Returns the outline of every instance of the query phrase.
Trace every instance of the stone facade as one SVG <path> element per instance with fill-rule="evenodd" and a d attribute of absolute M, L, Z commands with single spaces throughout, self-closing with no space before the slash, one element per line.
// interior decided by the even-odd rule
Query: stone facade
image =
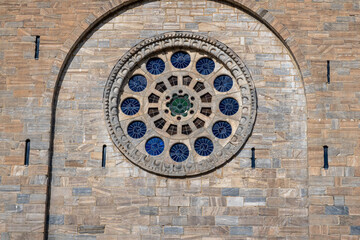
<path fill-rule="evenodd" d="M 43 239 L 44 233 L 50 239 L 306 239 L 356 240 L 360 235 L 360 133 L 360 100 L 359 75 L 360 61 L 359 42 L 360 2 L 356 0 L 309 0 L 213 1 L 209 0 L 157 1 L 114 0 L 110 1 L 16 1 L 0 4 L 0 100 L 0 234 L 0 239 Z M 144 39 L 163 33 L 174 31 L 187 31 L 210 37 L 224 43 L 238 55 L 249 70 L 256 88 L 258 101 L 257 118 L 251 135 L 239 154 L 226 164 L 209 173 L 189 178 L 171 178 L 152 174 L 134 165 L 114 145 L 107 129 L 102 103 L 104 87 L 113 67 L 126 52 Z M 31 139 L 30 165 L 24 166 L 25 139 Z M 323 145 L 329 146 L 329 169 L 323 169 Z M 34 43 L 36 35 L 40 36 L 40 59 L 34 60 Z M 107 144 L 107 160 L 105 169 L 101 167 L 102 147 Z M 256 150 L 256 169 L 250 168 L 251 148 Z M 330 59 L 330 83 L 327 83 L 327 63 Z M 51 176 L 51 188 L 46 186 Z"/>

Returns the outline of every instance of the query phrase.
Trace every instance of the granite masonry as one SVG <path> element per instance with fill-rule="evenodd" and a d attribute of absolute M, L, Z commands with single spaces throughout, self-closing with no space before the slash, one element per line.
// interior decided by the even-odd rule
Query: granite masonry
<path fill-rule="evenodd" d="M 0 3 L 0 236 L 0 240 L 17 239 L 85 240 L 162 239 L 194 239 L 213 240 L 218 239 L 325 240 L 360 240 L 360 2 L 356 0 L 188 0 L 179 1 L 157 0 L 62 0 L 24 1 L 14 0 Z M 157 175 L 140 168 L 125 157 L 112 141 L 107 126 L 103 102 L 104 87 L 114 66 L 129 50 L 145 39 L 168 32 L 180 32 L 196 33 L 222 42 L 239 56 L 251 75 L 257 93 L 257 116 L 252 133 L 239 153 L 228 162 L 209 172 L 189 177 L 176 177 Z M 24 165 L 25 148 L 27 138 L 30 142 L 29 166 Z M 323 146 L 328 146 L 329 169 L 324 169 Z M 40 36 L 39 59 L 35 59 L 35 37 Z M 103 148 L 106 144 L 106 166 L 102 168 Z M 255 168 L 251 168 L 252 147 L 255 149 Z"/>

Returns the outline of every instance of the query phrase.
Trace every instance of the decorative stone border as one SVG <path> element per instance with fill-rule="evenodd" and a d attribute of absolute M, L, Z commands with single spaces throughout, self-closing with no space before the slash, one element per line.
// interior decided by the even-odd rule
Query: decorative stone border
<path fill-rule="evenodd" d="M 108 130 L 114 143 L 121 152 L 133 163 L 146 170 L 157 174 L 169 176 L 189 176 L 196 175 L 210 171 L 226 162 L 236 155 L 251 134 L 255 122 L 257 101 L 255 86 L 248 70 L 240 58 L 232 50 L 222 43 L 214 39 L 201 35 L 189 32 L 169 32 L 144 40 L 127 52 L 116 64 L 111 73 L 105 86 L 103 99 L 105 118 Z M 157 157 L 146 155 L 136 149 L 122 128 L 120 124 L 118 113 L 119 109 L 119 96 L 122 88 L 123 82 L 137 65 L 144 59 L 160 51 L 176 47 L 183 47 L 205 52 L 220 61 L 232 74 L 241 90 L 242 98 L 242 114 L 239 120 L 239 125 L 231 139 L 224 147 L 223 149 L 198 162 L 190 163 L 166 163 Z"/>

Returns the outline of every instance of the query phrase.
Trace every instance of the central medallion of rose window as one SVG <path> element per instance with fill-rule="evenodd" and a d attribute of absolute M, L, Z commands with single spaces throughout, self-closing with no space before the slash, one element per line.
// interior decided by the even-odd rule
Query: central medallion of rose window
<path fill-rule="evenodd" d="M 256 95 L 254 86 L 248 71 L 237 55 L 223 44 L 213 39 L 189 33 L 178 32 L 164 34 L 146 40 L 132 49 L 117 63 L 110 76 L 105 88 L 104 99 L 105 113 L 110 133 L 115 144 L 126 157 L 139 166 L 154 173 L 171 176 L 189 176 L 199 174 L 213 169 L 230 159 L 239 151 L 251 133 L 256 115 Z"/>
<path fill-rule="evenodd" d="M 186 117 L 188 115 L 189 111 L 193 106 L 193 103 L 190 102 L 189 95 L 186 94 L 181 96 L 175 93 L 171 99 L 166 105 L 170 110 L 172 116 L 176 116 L 178 115 Z M 178 120 L 181 120 L 181 117 L 178 117 Z"/>

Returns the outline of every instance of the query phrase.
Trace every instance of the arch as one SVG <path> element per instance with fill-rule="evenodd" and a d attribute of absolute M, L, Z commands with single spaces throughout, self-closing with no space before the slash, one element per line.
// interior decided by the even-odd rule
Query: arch
<path fill-rule="evenodd" d="M 78 44 L 82 42 L 94 29 L 113 15 L 122 10 L 126 10 L 130 6 L 136 4 L 140 4 L 146 1 L 151 2 L 160 0 L 107 0 L 101 8 L 91 13 L 83 20 L 79 24 L 72 32 L 66 41 L 60 49 L 57 57 L 52 65 L 48 86 L 45 92 L 45 96 L 51 103 L 50 141 L 49 145 L 48 162 L 48 174 L 47 193 L 45 211 L 45 220 L 44 239 L 48 239 L 51 190 L 52 172 L 54 145 L 56 118 L 56 112 L 58 99 L 62 84 L 63 78 L 67 70 L 68 65 L 72 57 L 77 50 Z M 210 0 L 216 2 L 225 3 L 241 10 L 250 15 L 270 29 L 284 45 L 288 50 L 298 68 L 302 81 L 303 87 L 306 81 L 311 77 L 311 72 L 298 44 L 294 37 L 286 27 L 269 12 L 257 3 L 244 0 Z"/>

